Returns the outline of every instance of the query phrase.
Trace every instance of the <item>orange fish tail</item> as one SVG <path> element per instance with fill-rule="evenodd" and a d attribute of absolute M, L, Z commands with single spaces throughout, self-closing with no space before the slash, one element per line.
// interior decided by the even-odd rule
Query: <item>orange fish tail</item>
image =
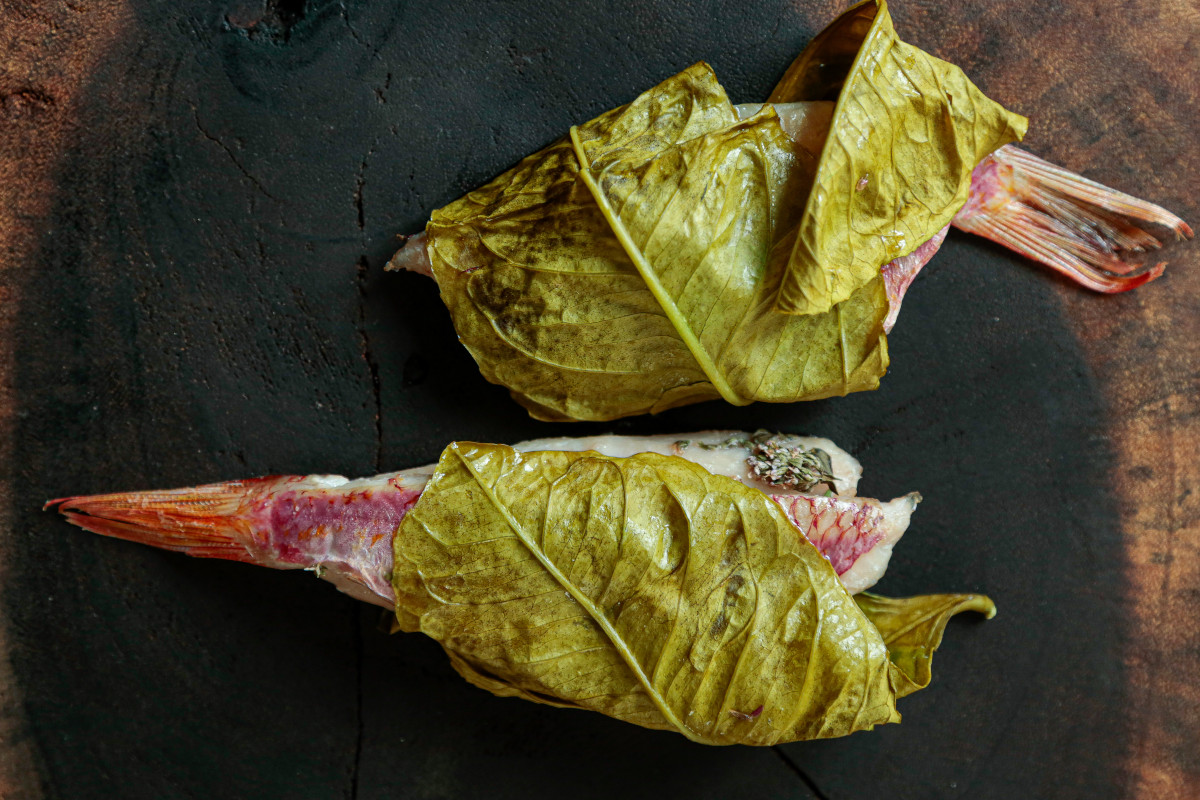
<path fill-rule="evenodd" d="M 266 482 L 274 482 L 272 478 L 219 483 L 173 490 L 117 493 L 54 499 L 46 503 L 44 508 L 56 508 L 72 523 L 90 532 L 188 554 L 195 557 L 224 559 L 249 563 L 263 563 L 254 544 L 249 510 Z"/>
<path fill-rule="evenodd" d="M 1114 293 L 1129 290 L 1159 277 L 1167 264 L 1151 256 L 1171 239 L 1190 239 L 1194 233 L 1184 221 L 1163 208 L 1115 190 L 1064 169 L 1009 144 L 989 155 L 973 172 L 970 198 L 952 221 L 955 227 L 990 239 L 1043 264 L 1096 291 Z"/>

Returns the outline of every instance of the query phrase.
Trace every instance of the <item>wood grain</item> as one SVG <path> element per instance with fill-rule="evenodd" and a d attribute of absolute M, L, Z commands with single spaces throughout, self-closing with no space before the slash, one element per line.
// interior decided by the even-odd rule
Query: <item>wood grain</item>
<path fill-rule="evenodd" d="M 407 4 L 266 0 L 0 6 L 0 244 L 0 761 L 0 797 L 528 797 L 535 796 L 1191 798 L 1200 795 L 1200 629 L 1191 610 L 1200 595 L 1200 247 L 1178 247 L 1164 279 L 1121 297 L 1092 296 L 986 243 L 955 235 L 914 286 L 892 341 L 893 366 L 880 391 L 817 404 L 736 409 L 713 403 L 619 424 L 621 432 L 764 426 L 829 434 L 865 461 L 867 491 L 883 495 L 920 489 L 926 498 L 881 590 L 892 594 L 986 589 L 1001 606 L 994 622 L 952 624 L 930 689 L 904 702 L 904 724 L 841 740 L 765 750 L 707 750 L 600 718 L 493 698 L 461 683 L 430 641 L 380 635 L 373 613 L 300 576 L 191 560 L 82 535 L 37 508 L 58 494 L 192 483 L 271 472 L 369 473 L 429 461 L 450 438 L 502 441 L 601 429 L 537 424 L 476 373 L 433 291 L 416 276 L 381 274 L 397 234 L 415 229 L 431 209 L 476 186 L 567 129 L 703 57 L 737 100 L 763 96 L 801 45 L 842 7 L 836 2 L 585 4 Z M 965 69 L 990 96 L 1031 117 L 1030 149 L 1200 222 L 1200 14 L 1187 2 L 910 2 L 891 5 L 900 35 Z"/>
<path fill-rule="evenodd" d="M 126 25 L 120 4 L 112 3 L 86 15 L 67 9 L 39 8 L 20 3 L 0 2 L 0 50 L 6 54 L 0 73 L 0 181 L 0 429 L 0 503 L 0 586 L 13 569 L 21 568 L 11 558 L 11 538 L 15 533 L 14 509 L 20 500 L 12 495 L 13 434 L 18 406 L 14 347 L 21 318 L 21 285 L 36 278 L 39 235 L 51 218 L 54 193 L 54 169 L 68 143 L 70 127 L 77 122 L 79 96 L 97 59 Z M 0 798 L 40 797 L 41 789 L 19 688 L 9 661 L 12 643 L 5 606 L 0 605 Z"/>
<path fill-rule="evenodd" d="M 1200 622 L 1192 610 L 1200 594 L 1200 256 L 1194 246 L 1168 250 L 1169 273 L 1157 286 L 1103 303 L 1066 285 L 1059 289 L 1066 315 L 1084 346 L 1107 403 L 1107 432 L 1116 450 L 1107 474 L 1119 502 L 1126 563 L 1121 587 L 1129 623 L 1125 656 L 1129 694 L 1126 708 L 1114 709 L 1115 720 L 1130 727 L 1125 791 L 1132 798 L 1200 797 L 1200 747 L 1194 735 L 1200 714 Z M 948 29 L 948 41 L 934 42 L 935 3 L 907 7 L 907 29 L 920 31 L 919 40 L 979 76 L 991 95 L 1033 118 L 1028 144 L 1043 156 L 1111 186 L 1152 198 L 1194 222 L 1200 219 L 1200 205 L 1192 188 L 1200 184 L 1200 59 L 1200 9 L 1186 0 L 1160 3 L 1126 3 L 1110 8 L 1080 3 L 1028 6 L 1015 13 L 1009 4 L 998 4 Z M 1020 44 L 997 48 L 963 41 L 985 29 L 992 40 Z"/>

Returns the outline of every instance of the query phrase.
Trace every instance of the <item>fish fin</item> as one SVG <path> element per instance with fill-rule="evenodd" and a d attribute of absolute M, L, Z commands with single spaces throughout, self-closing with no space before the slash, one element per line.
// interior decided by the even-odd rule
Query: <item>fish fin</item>
<path fill-rule="evenodd" d="M 988 238 L 1045 265 L 1094 290 L 1107 293 L 1125 292 L 1161 276 L 1167 264 L 1149 255 L 1162 248 L 1171 233 L 1176 240 L 1192 239 L 1192 229 L 1181 219 L 1159 206 L 1117 191 L 1062 168 L 1009 144 L 982 160 L 972 176 L 971 197 L 952 221 L 955 227 Z"/>
<path fill-rule="evenodd" d="M 215 558 L 252 563 L 263 563 L 254 553 L 251 527 L 243 512 L 266 479 L 235 481 L 171 490 L 118 493 L 61 498 L 46 502 L 44 509 L 57 508 L 71 523 L 91 532 L 204 558 Z"/>

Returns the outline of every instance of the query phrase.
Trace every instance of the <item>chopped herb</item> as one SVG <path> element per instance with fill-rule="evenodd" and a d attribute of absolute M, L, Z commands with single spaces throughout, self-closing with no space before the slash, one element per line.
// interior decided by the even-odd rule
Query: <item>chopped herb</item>
<path fill-rule="evenodd" d="M 773 485 L 794 488 L 800 491 L 807 491 L 822 483 L 837 489 L 829 455 L 819 448 L 808 448 L 793 444 L 786 444 L 784 435 L 761 429 L 750 435 L 734 435 L 720 442 L 710 443 L 687 440 L 679 440 L 674 443 L 675 448 L 683 449 L 693 446 L 706 450 L 719 450 L 735 448 L 749 449 L 751 452 L 746 463 L 755 477 Z M 833 491 L 827 491 L 825 496 L 833 496 Z"/>
<path fill-rule="evenodd" d="M 830 457 L 826 452 L 818 448 L 807 448 L 794 444 L 787 444 L 780 436 L 770 436 L 764 440 L 756 441 L 747 460 L 751 473 L 757 478 L 775 486 L 788 487 L 804 492 L 820 484 L 827 484 L 832 488 L 836 488 Z"/>
<path fill-rule="evenodd" d="M 736 448 L 750 448 L 758 444 L 764 443 L 780 435 L 761 429 L 750 435 L 735 435 L 717 443 L 694 442 L 690 440 L 679 440 L 674 445 L 683 448 L 693 445 L 706 450 L 714 450 Z"/>

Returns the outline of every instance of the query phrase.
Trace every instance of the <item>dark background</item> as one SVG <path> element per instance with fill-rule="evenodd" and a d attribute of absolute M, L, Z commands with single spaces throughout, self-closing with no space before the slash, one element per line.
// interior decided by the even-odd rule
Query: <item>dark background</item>
<path fill-rule="evenodd" d="M 586 120 L 699 59 L 710 61 L 735 103 L 763 98 L 795 54 L 843 5 L 824 2 L 483 3 L 127 2 L 0 14 L 10 60 L 0 91 L 4 163 L 14 187 L 4 277 L 13 316 L 7 334 L 10 432 L 1 593 L 9 665 L 0 751 L 0 795 L 59 798 L 292 797 L 1098 798 L 1187 796 L 1200 779 L 1194 678 L 1200 655 L 1195 623 L 1172 621 L 1175 605 L 1200 598 L 1182 567 L 1146 589 L 1141 565 L 1195 564 L 1195 348 L 1176 324 L 1196 326 L 1196 253 L 1184 248 L 1165 279 L 1123 297 L 1092 296 L 992 245 L 955 232 L 913 288 L 891 341 L 893 366 L 878 392 L 795 406 L 706 404 L 610 425 L 538 424 L 480 375 L 460 345 L 431 280 L 381 271 L 400 233 L 418 231 L 429 213 Z M 905 722 L 843 739 L 770 748 L 708 748 L 602 717 L 495 698 L 460 681 L 432 640 L 381 633 L 378 614 L 306 575 L 182 557 L 85 534 L 38 508 L 50 496 L 193 484 L 270 473 L 334 472 L 357 476 L 430 462 L 451 439 L 501 441 L 560 434 L 687 431 L 709 427 L 768 428 L 830 436 L 865 463 L 864 494 L 886 498 L 915 489 L 926 497 L 879 590 L 885 594 L 984 590 L 1000 607 L 994 622 L 959 617 L 949 626 L 930 689 L 900 702 Z M 900 36 L 959 64 L 992 97 L 1031 117 L 1033 150 L 1199 220 L 1196 145 L 1197 18 L 1151 2 L 1126 4 L 1122 18 L 1093 13 L 1091 3 L 895 3 Z M 1170 432 L 1170 470 L 1142 445 Z M 1137 533 L 1168 535 L 1167 550 L 1129 544 Z M 1158 25 L 1155 53 L 1127 29 Z"/>

